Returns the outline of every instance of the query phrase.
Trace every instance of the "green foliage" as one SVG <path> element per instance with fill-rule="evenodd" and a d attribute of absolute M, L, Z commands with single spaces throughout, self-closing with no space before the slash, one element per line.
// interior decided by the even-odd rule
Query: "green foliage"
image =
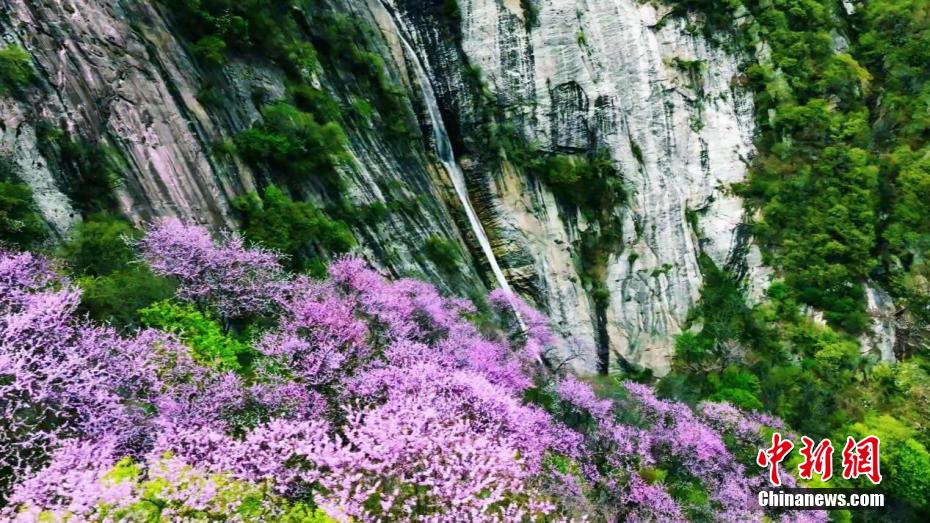
<path fill-rule="evenodd" d="M 457 25 L 461 22 L 462 16 L 460 7 L 457 0 L 442 0 L 442 14 L 444 18 Z"/>
<path fill-rule="evenodd" d="M 86 276 L 101 276 L 126 268 L 135 258 L 135 254 L 129 243 L 138 238 L 139 232 L 123 219 L 112 215 L 100 213 L 91 216 L 86 220 L 76 225 L 69 240 L 63 243 L 60 249 L 60 256 L 65 260 L 74 273 Z"/>
<path fill-rule="evenodd" d="M 305 112 L 285 102 L 277 102 L 262 108 L 263 121 L 235 137 L 237 150 L 247 162 L 257 166 L 267 166 L 280 175 L 289 183 L 294 184 L 311 181 L 320 184 L 322 188 L 338 193 L 343 188 L 337 169 L 338 165 L 351 159 L 345 151 L 346 136 L 339 124 L 332 122 L 320 124 L 311 113 Z"/>
<path fill-rule="evenodd" d="M 205 83 L 197 93 L 196 97 L 199 103 L 206 107 L 217 108 L 222 107 L 224 96 L 221 89 L 214 85 L 207 83 Z"/>
<path fill-rule="evenodd" d="M 371 102 L 380 117 L 379 122 L 385 136 L 402 144 L 411 136 L 413 127 L 413 115 L 406 102 L 406 90 L 389 77 L 385 64 L 377 49 L 376 38 L 377 32 L 357 18 L 334 12 L 315 5 L 309 12 L 310 42 L 317 51 L 327 70 L 335 71 L 344 76 L 342 83 L 353 88 L 353 95 Z"/>
<path fill-rule="evenodd" d="M 288 91 L 291 96 L 294 100 L 296 107 L 305 112 L 311 113 L 317 121 L 324 122 L 338 121 L 341 117 L 341 110 L 339 104 L 331 97 L 321 90 L 307 85 L 298 84 L 289 86 Z"/>
<path fill-rule="evenodd" d="M 881 463 L 883 480 L 888 482 L 890 491 L 894 492 L 896 498 L 901 498 L 913 506 L 923 508 L 930 503 L 926 493 L 930 491 L 930 455 L 924 445 L 916 440 L 917 433 L 914 429 L 889 415 L 868 416 L 863 422 L 850 426 L 850 435 L 857 439 L 870 435 L 878 436 L 881 443 Z"/>
<path fill-rule="evenodd" d="M 714 512 L 710 506 L 710 495 L 699 479 L 691 477 L 676 477 L 680 474 L 674 474 L 665 479 L 668 490 L 672 497 L 678 501 L 689 521 L 709 521 L 713 520 Z"/>
<path fill-rule="evenodd" d="M 0 245 L 12 246 L 22 249 L 34 248 L 46 238 L 47 232 L 43 219 L 35 205 L 30 188 L 26 184 L 17 183 L 15 175 L 15 167 L 11 160 L 0 156 Z"/>
<path fill-rule="evenodd" d="M 704 14 L 706 35 L 716 39 L 733 32 L 720 30 L 737 26 L 742 30 L 726 43 L 752 50 L 762 40 L 772 49 L 771 57 L 745 68 L 745 82 L 755 94 L 760 135 L 756 143 L 760 147 L 743 194 L 762 209 L 762 219 L 753 227 L 754 236 L 773 254 L 770 260 L 785 273 L 785 282 L 800 301 L 823 310 L 830 325 L 856 334 L 865 327 L 863 283 L 877 267 L 872 253 L 880 241 L 879 189 L 882 182 L 879 163 L 873 154 L 868 99 L 874 76 L 855 54 L 835 52 L 830 32 L 839 31 L 834 14 L 838 4 L 828 0 L 768 2 L 737 0 L 720 5 L 700 0 L 678 0 L 672 3 L 680 10 L 699 10 Z M 752 23 L 736 25 L 734 20 L 739 10 L 748 10 Z M 677 60 L 676 66 L 694 75 L 699 64 Z"/>
<path fill-rule="evenodd" d="M 824 310 L 828 321 L 851 332 L 860 332 L 867 322 L 863 313 L 864 297 L 860 284 L 875 266 L 874 258 L 869 253 L 875 242 L 875 208 L 877 204 L 877 169 L 869 164 L 864 150 L 825 147 L 817 164 L 800 166 L 794 171 L 795 183 L 778 185 L 779 194 L 763 207 L 763 218 L 754 230 L 761 238 L 780 243 L 782 250 L 779 259 L 786 274 L 786 283 L 795 290 L 802 301 Z M 758 171 L 755 183 L 763 183 L 767 175 L 782 176 L 774 171 Z M 800 213 L 799 205 L 804 206 L 804 213 Z"/>
<path fill-rule="evenodd" d="M 85 276 L 77 279 L 78 286 L 83 290 L 80 309 L 97 321 L 108 322 L 118 327 L 128 328 L 139 325 L 138 310 L 158 301 L 167 299 L 174 295 L 176 285 L 169 280 L 156 276 L 145 266 L 133 264 L 122 269 L 102 276 Z"/>
<path fill-rule="evenodd" d="M 188 304 L 178 304 L 171 301 L 159 301 L 139 311 L 142 324 L 146 326 L 175 334 L 192 349 L 192 356 L 199 362 L 225 370 L 237 371 L 241 369 L 243 363 L 249 360 L 251 350 L 248 345 L 225 334 L 222 327 L 217 321 Z"/>
<path fill-rule="evenodd" d="M 59 248 L 59 254 L 77 278 L 77 283 L 82 290 L 81 309 L 95 319 L 101 321 L 108 321 L 119 327 L 130 327 L 139 325 L 138 310 L 158 301 L 167 299 L 174 295 L 175 285 L 169 280 L 156 276 L 145 266 L 135 261 L 134 251 L 127 242 L 139 236 L 139 231 L 121 219 L 109 214 L 95 214 L 76 226 L 71 235 Z"/>
<path fill-rule="evenodd" d="M 927 492 L 930 492 L 930 454 L 922 444 L 912 439 L 908 439 L 893 448 L 893 456 L 892 465 L 889 470 L 890 484 L 895 493 L 913 506 L 925 508 L 930 502 L 927 498 Z"/>
<path fill-rule="evenodd" d="M 689 75 L 697 75 L 703 73 L 706 69 L 707 66 L 705 61 L 699 59 L 691 60 L 679 57 L 672 57 L 671 64 L 677 69 Z"/>
<path fill-rule="evenodd" d="M 212 35 L 204 37 L 197 41 L 193 49 L 196 56 L 204 63 L 217 66 L 222 65 L 227 62 L 226 49 L 226 44 L 223 39 L 215 35 Z"/>
<path fill-rule="evenodd" d="M 290 199 L 278 187 L 269 186 L 262 197 L 253 193 L 237 198 L 232 205 L 241 213 L 243 223 L 242 230 L 246 238 L 289 256 L 287 262 L 290 269 L 301 272 L 308 271 L 322 276 L 326 272 L 322 260 L 326 254 L 339 254 L 347 252 L 355 246 L 356 241 L 348 225 L 341 221 L 331 219 L 309 202 L 296 202 Z"/>
<path fill-rule="evenodd" d="M 17 45 L 8 45 L 0 50 L 0 97 L 20 94 L 22 90 L 30 84 L 34 76 L 34 72 L 31 63 L 31 57 L 23 48 Z"/>
<path fill-rule="evenodd" d="M 258 51 L 277 59 L 282 58 L 282 52 L 288 41 L 287 34 L 296 29 L 296 25 L 290 13 L 291 2 L 278 2 L 271 0 L 207 0 L 203 1 L 171 0 L 161 0 L 174 15 L 180 26 L 181 30 L 199 45 L 206 40 L 210 41 L 207 46 L 224 54 L 232 51 L 246 53 Z"/>
<path fill-rule="evenodd" d="M 905 255 L 910 252 L 925 253 L 930 245 L 930 208 L 927 204 L 930 200 L 930 148 L 915 152 L 908 147 L 903 146 L 886 157 L 886 169 L 893 172 L 896 184 L 891 220 L 885 232 L 885 237 L 894 250 Z"/>
<path fill-rule="evenodd" d="M 727 402 L 746 410 L 764 411 L 764 407 L 759 398 L 748 391 L 741 389 L 727 388 L 723 388 L 708 397 L 709 401 L 722 402 Z"/>
<path fill-rule="evenodd" d="M 455 242 L 439 236 L 434 235 L 427 238 L 424 246 L 424 250 L 428 258 L 432 261 L 443 271 L 450 276 L 459 273 L 459 263 L 461 259 L 461 252 Z"/>
<path fill-rule="evenodd" d="M 193 2 L 185 0 L 160 0 L 173 12 L 181 30 L 193 44 L 194 54 L 207 66 L 223 65 L 230 55 L 258 56 L 283 68 L 288 75 L 296 105 L 303 111 L 311 113 L 321 125 L 338 122 L 340 111 L 336 100 L 329 94 L 310 86 L 311 75 L 323 72 L 339 77 L 338 82 L 360 98 L 372 100 L 380 116 L 379 122 L 385 129 L 385 134 L 401 139 L 410 135 L 412 115 L 404 101 L 405 93 L 388 77 L 383 59 L 371 49 L 375 48 L 374 32 L 356 17 L 334 12 L 332 6 L 319 0 L 298 0 L 290 3 L 271 0 L 209 0 Z"/>
<path fill-rule="evenodd" d="M 762 411 L 764 407 L 760 400 L 762 390 L 759 378 L 747 370 L 736 365 L 730 365 L 721 374 L 713 373 L 708 376 L 716 391 L 707 398 L 713 401 L 726 401 L 744 409 Z"/>
<path fill-rule="evenodd" d="M 699 308 L 696 312 L 703 324 L 703 333 L 713 339 L 722 340 L 733 340 L 746 339 L 758 335 L 758 329 L 749 315 L 750 311 L 744 302 L 741 290 L 738 285 L 725 270 L 718 268 L 706 254 L 702 254 L 699 261 L 704 281 Z"/>
<path fill-rule="evenodd" d="M 386 193 L 386 202 L 376 202 L 372 204 L 350 206 L 346 205 L 332 209 L 332 215 L 358 226 L 364 225 L 373 226 L 386 220 L 394 213 L 402 213 L 408 215 L 415 215 L 419 213 L 421 208 L 425 203 L 426 197 L 422 195 L 415 197 L 392 196 L 389 188 Z"/>
<path fill-rule="evenodd" d="M 41 216 L 35 206 L 30 188 L 24 184 L 0 182 L 0 244 L 12 245 L 24 249 L 34 247 L 44 239 L 47 233 Z"/>
<path fill-rule="evenodd" d="M 852 403 L 847 411 L 846 398 L 858 395 L 855 377 L 866 363 L 860 356 L 858 344 L 850 337 L 801 318 L 788 288 L 780 283 L 772 284 L 768 302 L 753 309 L 745 305 L 740 288 L 730 276 L 705 257 L 700 260 L 705 282 L 699 302 L 689 317 L 690 321 L 700 325 L 700 330 L 686 332 L 678 337 L 671 373 L 662 380 L 660 391 L 692 401 L 704 398 L 727 401 L 748 409 L 770 411 L 783 418 L 798 430 L 825 435 L 860 413 Z"/>
<path fill-rule="evenodd" d="M 582 47 L 586 46 L 586 36 L 583 30 L 579 30 L 576 34 L 576 40 L 578 45 Z"/>
<path fill-rule="evenodd" d="M 623 201 L 625 197 L 621 180 L 608 157 L 601 155 L 584 156 L 576 155 L 554 154 L 529 162 L 528 169 L 538 175 L 553 191 L 558 197 L 575 205 L 584 210 L 611 209 Z"/>
<path fill-rule="evenodd" d="M 289 523 L 334 523 L 323 511 L 301 502 L 293 502 L 275 495 L 267 483 L 252 483 L 236 480 L 226 474 L 210 473 L 189 466 L 170 462 L 174 459 L 169 453 L 160 460 L 151 460 L 145 469 L 128 457 L 121 460 L 99 480 L 102 486 L 131 494 L 115 497 L 116 503 L 98 505 L 96 515 L 102 521 L 162 521 L 171 513 L 171 518 L 186 521 L 236 521 L 252 523 L 267 521 L 270 514 L 274 513 L 274 520 Z M 57 515 L 50 513 L 40 513 L 37 521 L 54 520 Z M 192 501 L 192 492 L 199 496 Z"/>
<path fill-rule="evenodd" d="M 72 136 L 46 122 L 40 122 L 36 129 L 38 146 L 44 157 L 56 167 L 64 183 L 62 188 L 84 217 L 98 212 L 115 210 L 117 206 L 114 191 L 120 182 L 121 160 L 117 151 L 103 142 L 93 142 L 79 136 Z"/>

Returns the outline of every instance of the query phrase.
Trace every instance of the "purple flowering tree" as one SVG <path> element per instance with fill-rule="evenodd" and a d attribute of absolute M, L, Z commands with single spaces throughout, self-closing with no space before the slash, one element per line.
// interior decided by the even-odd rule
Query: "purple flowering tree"
<path fill-rule="evenodd" d="M 186 225 L 174 218 L 159 220 L 138 243 L 142 256 L 154 273 L 175 278 L 179 281 L 178 297 L 210 306 L 226 319 L 271 311 L 282 293 L 285 274 L 275 253 L 259 248 L 245 248 L 242 238 L 234 233 L 225 234 L 220 242 L 215 242 L 207 230 L 201 227 Z"/>
<path fill-rule="evenodd" d="M 696 509 L 719 521 L 758 520 L 747 498 L 761 475 L 739 464 L 723 441 L 728 434 L 744 445 L 757 445 L 763 427 L 779 421 L 750 415 L 725 404 L 702 404 L 696 412 L 685 405 L 657 398 L 650 387 L 634 383 L 615 384 L 616 400 L 602 399 L 583 380 L 548 370 L 539 362 L 556 341 L 545 317 L 514 296 L 495 291 L 489 297 L 502 332 L 489 338 L 466 318 L 477 310 L 466 300 L 444 297 L 430 284 L 408 279 L 388 280 L 355 258 L 335 260 L 326 282 L 285 273 L 272 252 L 246 246 L 235 234 L 214 239 L 205 229 L 163 219 L 137 245 L 153 271 L 179 280 L 178 298 L 240 324 L 251 321 L 250 360 L 237 373 L 199 362 L 181 339 L 152 329 L 122 335 L 76 314 L 81 292 L 58 274 L 50 261 L 31 254 L 0 253 L 0 462 L 2 518 L 23 520 L 135 518 L 340 521 L 519 521 L 571 519 L 650 521 L 685 521 Z M 675 498 L 674 482 L 689 481 L 705 492 L 708 502 L 697 508 Z"/>

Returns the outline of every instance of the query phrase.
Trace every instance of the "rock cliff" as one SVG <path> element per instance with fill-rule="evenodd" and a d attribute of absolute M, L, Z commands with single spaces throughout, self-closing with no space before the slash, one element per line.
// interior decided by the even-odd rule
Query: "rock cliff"
<path fill-rule="evenodd" d="M 612 249 L 604 278 L 609 297 L 601 317 L 579 270 L 579 232 L 595 226 L 576 210 L 560 206 L 544 185 L 510 167 L 474 174 L 472 191 L 489 197 L 484 220 L 497 228 L 498 246 L 512 277 L 533 281 L 534 294 L 557 322 L 568 340 L 565 353 L 577 355 L 576 368 L 590 372 L 597 368 L 598 342 L 609 347 L 611 364 L 625 359 L 662 372 L 668 368 L 672 335 L 679 332 L 702 284 L 699 257 L 704 253 L 715 263 L 745 276 L 752 293 L 758 295 L 768 276 L 757 251 L 743 231 L 745 216 L 742 203 L 728 188 L 745 178 L 752 151 L 754 118 L 751 94 L 740 88 L 739 60 L 688 31 L 688 20 L 667 17 L 661 8 L 633 1 L 557 0 L 539 2 L 535 21 L 529 24 L 521 2 L 500 0 L 461 0 L 461 49 L 468 64 L 479 67 L 493 95 L 508 109 L 511 118 L 520 122 L 526 135 L 547 151 L 583 151 L 598 147 L 607 149 L 629 193 L 628 202 L 611 211 L 621 218 L 623 240 Z M 469 128 L 469 101 L 456 100 L 466 92 L 451 70 L 460 70 L 455 52 L 444 48 L 429 10 L 421 2 L 396 0 L 392 6 L 406 24 L 430 66 L 450 117 L 459 119 L 461 128 Z"/>
<path fill-rule="evenodd" d="M 580 372 L 592 373 L 634 363 L 662 373 L 668 370 L 674 340 L 700 294 L 702 256 L 742 279 L 751 299 L 759 299 L 771 276 L 745 229 L 746 210 L 730 186 L 744 180 L 753 151 L 754 116 L 752 96 L 741 87 L 740 58 L 704 40 L 685 18 L 673 17 L 659 5 L 626 0 L 332 0 L 325 8 L 348 14 L 377 29 L 371 52 L 382 57 L 388 78 L 401 88 L 404 109 L 416 132 L 401 146 L 379 127 L 345 120 L 350 160 L 340 167 L 349 201 L 358 206 L 416 201 L 374 224 L 354 223 L 360 253 L 387 272 L 428 278 L 461 295 L 505 282 L 554 318 L 564 342 L 556 358 Z M 235 56 L 219 70 L 205 70 L 193 56 L 169 10 L 156 1 L 104 0 L 6 0 L 0 12 L 0 36 L 5 44 L 18 44 L 30 53 L 38 78 L 22 97 L 0 99 L 0 153 L 12 161 L 53 231 L 62 238 L 81 216 L 69 196 L 66 162 L 43 138 L 50 126 L 73 140 L 95 144 L 93 150 L 112 171 L 118 208 L 136 223 L 171 214 L 219 228 L 237 226 L 232 198 L 269 184 L 269 179 L 220 146 L 262 118 L 261 105 L 288 95 L 284 71 L 258 56 Z M 585 238 L 601 236 L 603 222 L 560 200 L 539 178 L 506 156 L 485 155 L 475 134 L 488 125 L 511 125 L 539 154 L 607 152 L 627 198 L 606 213 L 620 226 L 620 239 L 605 245 L 605 260 L 596 271 L 585 271 L 581 251 Z M 464 253 L 455 275 L 443 270 L 421 252 L 430 237 L 451 238 Z M 322 70 L 311 79 L 345 106 L 352 105 L 339 72 Z M 293 194 L 326 207 L 327 194 L 308 184 Z M 871 306 L 889 313 L 881 295 L 869 293 Z M 212 89 L 223 103 L 206 103 L 204 94 Z M 492 116 L 482 109 L 490 102 L 498 109 Z"/>

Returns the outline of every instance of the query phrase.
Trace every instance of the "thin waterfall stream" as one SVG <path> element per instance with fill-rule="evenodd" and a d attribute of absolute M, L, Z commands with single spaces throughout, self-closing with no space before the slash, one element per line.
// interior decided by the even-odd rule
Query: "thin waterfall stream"
<path fill-rule="evenodd" d="M 465 211 L 472 230 L 475 235 L 496 279 L 499 286 L 512 295 L 512 291 L 495 256 L 485 231 L 470 201 L 465 181 L 464 174 L 456 161 L 452 147 L 446 131 L 435 94 L 427 74 L 415 51 L 398 27 L 397 34 L 413 66 L 417 81 L 424 98 L 429 115 L 438 157 L 449 175 L 459 199 Z"/>

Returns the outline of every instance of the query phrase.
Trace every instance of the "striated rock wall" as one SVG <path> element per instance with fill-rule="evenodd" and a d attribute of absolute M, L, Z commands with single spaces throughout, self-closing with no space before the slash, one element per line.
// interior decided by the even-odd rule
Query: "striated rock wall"
<path fill-rule="evenodd" d="M 52 1 L 11 0 L 5 3 L 1 27 L 4 41 L 18 43 L 32 55 L 42 87 L 29 91 L 27 103 L 7 104 L 3 107 L 4 134 L 20 137 L 12 148 L 38 165 L 44 163 L 35 141 L 34 126 L 43 121 L 89 140 L 98 140 L 118 151 L 127 165 L 116 194 L 125 213 L 138 221 L 161 215 L 176 215 L 193 220 L 230 225 L 228 199 L 254 185 L 248 170 L 221 168 L 210 155 L 210 144 L 224 136 L 224 127 L 210 117 L 195 97 L 200 85 L 197 69 L 157 12 L 149 4 L 133 2 L 72 0 Z M 53 192 L 36 186 L 41 206 L 60 234 L 78 217 L 58 198 L 40 196 Z M 54 173 L 44 172 L 46 182 Z"/>
<path fill-rule="evenodd" d="M 62 238 L 81 217 L 65 194 L 63 174 L 52 158 L 44 158 L 35 130 L 42 124 L 60 129 L 73 139 L 98 144 L 120 168 L 115 192 L 121 212 L 138 224 L 159 216 L 175 216 L 217 227 L 236 227 L 236 218 L 230 207 L 231 199 L 269 183 L 234 156 L 216 154 L 216 146 L 260 120 L 260 104 L 285 97 L 285 74 L 271 63 L 236 58 L 218 71 L 203 71 L 192 57 L 169 16 L 158 3 L 123 0 L 6 0 L 0 8 L 0 37 L 5 45 L 18 44 L 30 53 L 38 78 L 20 100 L 0 99 L 0 153 L 15 163 L 18 176 L 32 188 L 39 208 L 56 235 Z M 461 294 L 485 285 L 466 249 L 460 274 L 451 279 L 422 255 L 426 238 L 439 235 L 461 243 L 469 231 L 460 232 L 456 224 L 460 212 L 447 177 L 426 138 L 420 136 L 401 151 L 373 128 L 348 127 L 349 152 L 354 161 L 342 167 L 350 201 L 359 206 L 416 198 L 420 207 L 414 212 L 394 212 L 379 224 L 358 226 L 356 233 L 362 243 L 358 251 L 393 275 L 416 275 L 432 279 Z M 379 49 L 397 83 L 406 82 L 402 58 L 394 63 L 389 41 Z M 364 3 L 350 1 L 332 6 L 343 11 L 354 11 L 373 27 L 377 23 Z M 339 96 L 339 76 L 325 72 L 314 81 Z M 207 87 L 219 88 L 220 106 L 203 104 L 197 97 Z M 309 187 L 300 195 L 323 206 L 326 202 Z"/>
<path fill-rule="evenodd" d="M 621 358 L 663 371 L 671 353 L 670 336 L 678 332 L 701 287 L 698 257 L 703 251 L 719 265 L 746 271 L 747 240 L 739 233 L 743 215 L 741 201 L 727 193 L 727 185 L 744 179 L 746 158 L 751 154 L 752 100 L 735 85 L 736 60 L 686 32 L 684 20 L 662 19 L 655 7 L 626 0 L 548 0 L 539 2 L 539 25 L 528 29 L 519 0 L 460 0 L 461 24 L 431 23 L 426 15 L 442 16 L 437 3 L 417 0 L 336 4 L 382 28 L 383 54 L 395 80 L 406 85 L 424 131 L 412 150 L 399 151 L 373 129 L 349 128 L 351 164 L 343 168 L 351 201 L 360 205 L 421 196 L 419 212 L 392 214 L 386 222 L 357 230 L 363 254 L 394 274 L 415 274 L 446 282 L 460 293 L 482 286 L 491 269 L 458 203 L 447 171 L 436 160 L 429 119 L 394 22 L 406 32 L 431 80 L 458 153 L 481 116 L 463 78 L 469 63 L 479 67 L 493 95 L 528 138 L 548 151 L 581 152 L 597 146 L 608 150 L 630 193 L 629 203 L 613 211 L 623 219 L 623 242 L 610 257 L 604 282 L 611 297 L 599 314 L 579 272 L 579 234 L 591 226 L 576 211 L 562 207 L 539 181 L 504 162 L 498 165 L 461 157 L 473 202 L 514 287 L 531 297 L 555 319 L 566 340 L 562 353 L 579 372 L 597 372 L 609 347 L 612 364 Z M 9 0 L 0 15 L 0 33 L 6 43 L 18 43 L 31 53 L 40 80 L 23 101 L 2 100 L 0 153 L 11 156 L 51 226 L 62 236 L 79 217 L 63 192 L 61 176 L 36 144 L 36 126 L 43 121 L 104 146 L 121 167 L 117 195 L 121 211 L 138 223 L 158 216 L 173 215 L 219 227 L 236 226 L 231 199 L 268 182 L 235 158 L 216 155 L 213 148 L 260 119 L 259 102 L 284 97 L 285 75 L 271 64 L 237 60 L 217 71 L 201 71 L 158 3 L 111 0 Z M 420 253 L 426 237 L 450 237 L 468 247 L 464 276 L 453 284 Z M 205 106 L 197 96 L 205 86 L 221 86 L 222 107 Z M 324 72 L 317 82 L 337 94 L 339 75 Z M 698 64 L 686 71 L 676 62 Z M 304 197 L 324 201 L 308 189 Z"/>
<path fill-rule="evenodd" d="M 754 120 L 751 94 L 740 88 L 738 60 L 686 30 L 687 20 L 664 18 L 662 9 L 630 0 L 538 0 L 538 24 L 528 29 L 520 2 L 504 0 L 460 0 L 462 49 L 469 63 L 479 67 L 498 101 L 509 108 L 512 119 L 522 122 L 525 134 L 547 151 L 568 152 L 607 148 L 629 192 L 629 203 L 613 211 L 623 217 L 623 241 L 610 256 L 605 283 L 610 295 L 605 317 L 598 319 L 592 299 L 579 274 L 579 232 L 591 226 L 582 216 L 559 206 L 551 193 L 537 180 L 506 167 L 499 174 L 472 179 L 475 193 L 492 195 L 486 214 L 501 238 L 499 251 L 525 253 L 523 265 L 510 266 L 513 277 L 535 279 L 536 297 L 558 323 L 566 339 L 565 354 L 574 356 L 573 365 L 580 371 L 596 371 L 598 330 L 606 331 L 611 367 L 626 359 L 661 372 L 667 371 L 672 350 L 672 335 L 678 333 L 698 296 L 702 280 L 698 259 L 704 253 L 719 266 L 744 276 L 757 296 L 769 278 L 758 252 L 743 232 L 745 216 L 741 200 L 733 195 L 728 186 L 745 179 L 752 148 Z M 435 50 L 435 30 L 414 1 L 397 1 L 394 6 L 419 34 L 414 37 L 435 73 L 449 68 L 440 62 L 452 53 Z M 446 77 L 437 76 L 438 91 L 459 98 L 460 88 Z M 453 99 L 445 104 L 452 116 L 466 122 L 470 116 L 453 114 L 469 105 Z"/>

